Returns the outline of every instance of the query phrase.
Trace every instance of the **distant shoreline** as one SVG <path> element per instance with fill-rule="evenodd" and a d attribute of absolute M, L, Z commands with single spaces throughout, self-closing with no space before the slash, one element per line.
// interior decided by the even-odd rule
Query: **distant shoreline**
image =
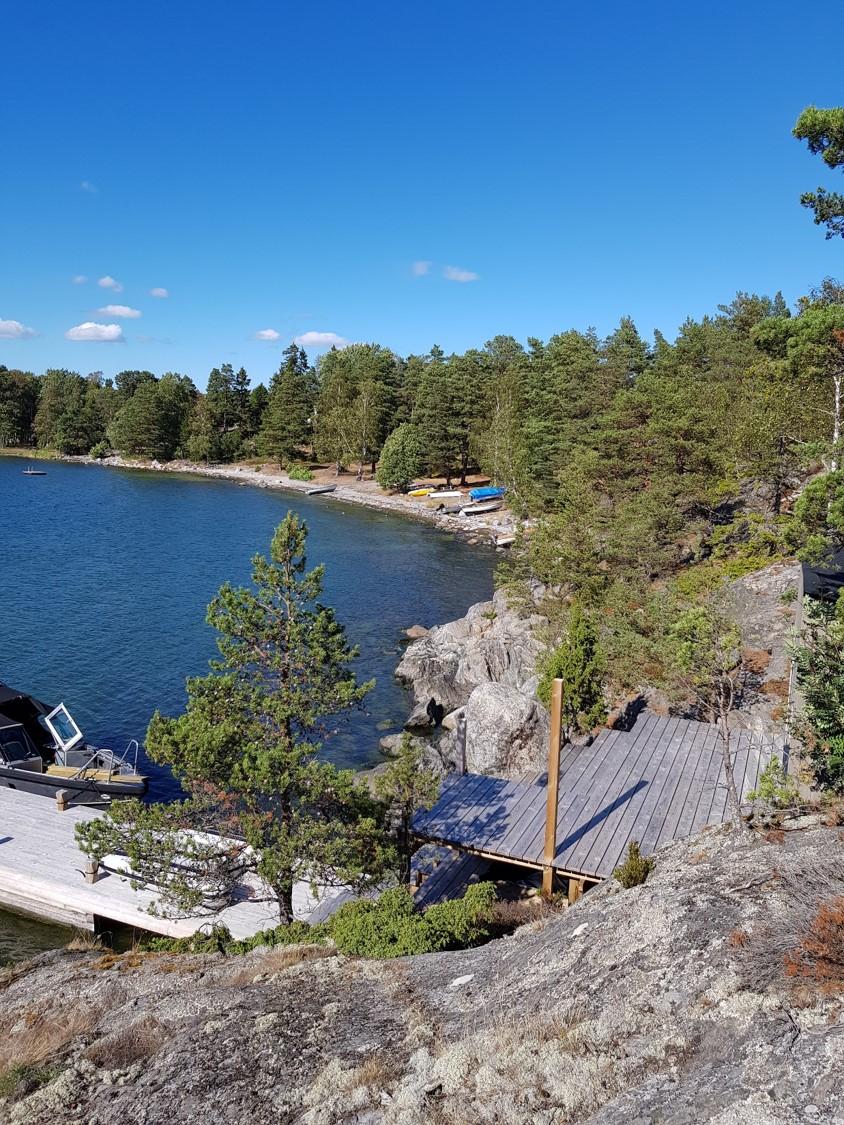
<path fill-rule="evenodd" d="M 195 475 L 263 488 L 306 494 L 310 488 L 336 483 L 336 490 L 322 495 L 322 499 L 352 503 L 427 523 L 465 539 L 471 544 L 494 545 L 497 536 L 513 534 L 515 523 L 512 513 L 507 510 L 476 518 L 471 524 L 453 517 L 432 511 L 410 498 L 399 494 L 385 495 L 375 482 L 337 479 L 330 470 L 318 470 L 311 482 L 291 480 L 285 472 L 264 466 L 259 468 L 249 464 L 205 465 L 186 460 L 162 461 L 123 457 L 119 455 L 98 459 L 85 455 L 80 456 L 62 455 L 18 448 L 2 448 L 0 454 L 41 462 L 48 460 L 123 469 Z"/>

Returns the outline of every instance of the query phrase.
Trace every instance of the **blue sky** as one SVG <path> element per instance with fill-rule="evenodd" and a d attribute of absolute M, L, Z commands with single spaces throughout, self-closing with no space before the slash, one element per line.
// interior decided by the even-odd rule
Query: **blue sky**
<path fill-rule="evenodd" d="M 255 381 L 267 381 L 288 341 L 337 338 L 380 342 L 402 353 L 479 346 L 495 333 L 544 337 L 573 326 L 609 333 L 622 315 L 632 315 L 643 333 L 674 332 L 685 317 L 712 311 L 739 289 L 799 296 L 825 275 L 844 276 L 844 244 L 826 240 L 798 201 L 801 190 L 841 184 L 789 134 L 802 107 L 844 103 L 840 61 L 829 45 L 840 27 L 840 4 L 818 0 L 809 19 L 790 3 L 573 3 L 560 0 L 319 3 L 147 0 L 142 4 L 32 0 L 8 6 L 5 14 L 3 168 L 0 178 L 0 321 L 15 321 L 34 333 L 0 341 L 0 363 L 39 371 L 53 365 L 112 374 L 126 367 L 181 371 L 203 386 L 211 365 L 244 363 Z"/>

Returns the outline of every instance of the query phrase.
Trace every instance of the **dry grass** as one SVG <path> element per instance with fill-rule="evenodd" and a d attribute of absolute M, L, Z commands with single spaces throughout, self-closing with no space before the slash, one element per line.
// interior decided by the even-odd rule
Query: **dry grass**
<path fill-rule="evenodd" d="M 257 959 L 251 959 L 245 963 L 236 964 L 231 973 L 226 975 L 225 983 L 232 987 L 241 987 L 255 983 L 256 979 L 283 972 L 302 963 L 338 956 L 336 949 L 327 946 L 315 945 L 291 945 L 272 950 Z"/>
<path fill-rule="evenodd" d="M 60 1009 L 32 1009 L 7 1017 L 0 1026 L 0 1077 L 15 1068 L 38 1066 L 60 1055 L 73 1040 L 90 1032 L 95 1028 L 100 1016 L 100 1009 L 75 1003 Z"/>
<path fill-rule="evenodd" d="M 100 1067 L 111 1070 L 125 1068 L 138 1061 L 149 1057 L 157 1051 L 170 1036 L 170 1031 L 167 1026 L 152 1016 L 147 1016 L 98 1040 L 84 1051 L 85 1057 Z"/>
<path fill-rule="evenodd" d="M 564 900 L 547 900 L 538 895 L 527 898 L 498 900 L 493 907 L 491 926 L 491 931 L 496 936 L 511 932 L 523 925 L 531 925 L 538 929 L 563 911 L 567 905 Z"/>
<path fill-rule="evenodd" d="M 348 1078 L 348 1088 L 353 1089 L 362 1087 L 377 1091 L 385 1089 L 395 1079 L 395 1060 L 382 1051 L 370 1055 L 361 1065 L 350 1072 Z"/>
<path fill-rule="evenodd" d="M 99 936 L 83 930 L 78 930 L 64 948 L 70 952 L 90 952 L 101 951 L 105 948 Z"/>

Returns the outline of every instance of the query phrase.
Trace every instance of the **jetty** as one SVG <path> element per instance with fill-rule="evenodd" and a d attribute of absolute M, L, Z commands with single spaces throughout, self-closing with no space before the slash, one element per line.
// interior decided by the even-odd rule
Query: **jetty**
<path fill-rule="evenodd" d="M 719 729 L 703 722 L 645 714 L 628 730 L 602 730 L 590 744 L 567 744 L 561 748 L 552 731 L 548 771 L 515 781 L 468 773 L 449 774 L 434 807 L 413 817 L 412 828 L 417 839 L 444 846 L 484 860 L 541 871 L 546 892 L 558 877 L 567 881 L 569 898 L 574 901 L 586 888 L 608 878 L 625 858 L 629 842 L 636 840 L 647 856 L 662 846 L 730 819 Z M 782 739 L 764 744 L 758 733 L 735 730 L 730 737 L 736 783 L 741 801 L 758 785 L 759 776 L 773 754 L 787 766 L 788 745 Z"/>
<path fill-rule="evenodd" d="M 87 870 L 87 857 L 79 850 L 75 837 L 75 825 L 103 815 L 99 810 L 74 805 L 60 812 L 57 803 L 44 797 L 0 787 L 0 907 L 89 932 L 103 932 L 117 924 L 169 937 L 186 937 L 213 923 L 225 925 L 235 939 L 242 940 L 279 923 L 278 908 L 266 896 L 258 879 L 245 880 L 233 904 L 215 913 L 205 913 L 187 918 L 165 918 L 149 912 L 159 899 L 153 888 L 134 889 L 128 876 L 101 866 L 95 876 Z M 294 914 L 297 919 L 319 922 L 349 896 L 342 889 L 325 888 L 317 899 L 313 897 L 309 883 L 301 882 L 294 887 Z"/>

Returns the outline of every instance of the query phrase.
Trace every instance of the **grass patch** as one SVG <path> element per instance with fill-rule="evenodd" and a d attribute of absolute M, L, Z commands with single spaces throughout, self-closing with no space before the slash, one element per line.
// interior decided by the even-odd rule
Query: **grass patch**
<path fill-rule="evenodd" d="M 29 1094 L 50 1082 L 62 1072 L 63 1068 L 59 1066 L 34 1066 L 23 1064 L 16 1064 L 0 1075 L 0 1098 L 7 1098 L 16 1100 Z"/>

